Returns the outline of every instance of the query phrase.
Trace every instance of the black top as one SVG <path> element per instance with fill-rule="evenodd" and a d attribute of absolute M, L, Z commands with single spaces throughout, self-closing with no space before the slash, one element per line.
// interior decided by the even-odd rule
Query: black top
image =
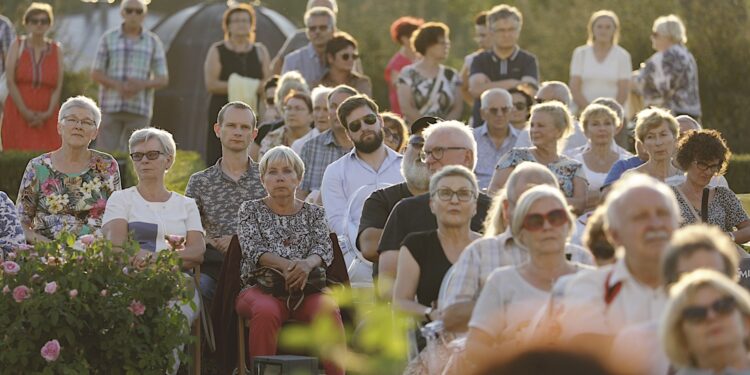
<path fill-rule="evenodd" d="M 444 276 L 452 264 L 447 257 L 441 244 L 436 230 L 412 233 L 406 236 L 402 245 L 407 248 L 419 266 L 419 278 L 416 292 L 417 300 L 420 304 L 427 306 L 432 306 L 433 302 L 438 299 L 440 287 Z"/>
<path fill-rule="evenodd" d="M 479 54 L 473 59 L 469 74 L 484 73 L 492 82 L 508 79 L 515 79 L 519 80 L 525 76 L 534 77 L 538 82 L 539 76 L 537 58 L 532 54 L 518 47 L 515 52 L 507 59 L 502 59 L 496 55 L 492 49 L 483 52 Z M 473 114 L 474 121 L 473 126 L 477 127 L 482 125 L 482 120 L 480 116 L 480 102 L 477 98 L 474 103 Z"/>
<path fill-rule="evenodd" d="M 386 223 L 378 248 L 379 253 L 391 250 L 399 250 L 402 242 L 406 236 L 411 233 L 432 230 L 437 230 L 437 221 L 429 206 L 429 192 L 418 196 L 404 199 L 395 206 Z M 483 193 L 479 193 L 477 204 L 477 212 L 471 220 L 471 230 L 477 232 L 483 232 L 483 223 L 487 214 L 488 209 L 491 203 L 491 198 Z"/>
<path fill-rule="evenodd" d="M 364 230 L 368 228 L 372 228 L 383 229 L 391 212 L 398 202 L 402 200 L 413 196 L 407 186 L 406 182 L 398 184 L 374 191 L 365 202 L 363 208 L 358 230 L 357 241 L 357 245 L 359 248 L 359 237 Z"/>
<path fill-rule="evenodd" d="M 258 127 L 258 132 L 256 137 L 254 141 L 259 147 L 262 141 L 268 133 L 281 127 L 284 125 L 284 120 L 282 119 L 275 122 L 273 122 L 262 124 Z"/>

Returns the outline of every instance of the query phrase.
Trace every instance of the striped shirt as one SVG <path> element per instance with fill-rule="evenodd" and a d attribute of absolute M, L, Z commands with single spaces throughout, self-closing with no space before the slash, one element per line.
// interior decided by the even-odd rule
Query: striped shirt
<path fill-rule="evenodd" d="M 301 190 L 309 192 L 320 189 L 324 173 L 328 165 L 345 155 L 349 150 L 337 144 L 334 135 L 330 129 L 306 142 L 302 148 L 300 156 L 304 163 L 305 167 L 305 173 L 300 186 Z"/>
<path fill-rule="evenodd" d="M 157 35 L 147 30 L 143 30 L 137 39 L 127 38 L 120 26 L 107 32 L 101 37 L 93 69 L 100 71 L 109 77 L 120 81 L 133 80 L 147 80 L 153 77 L 168 77 L 166 56 L 161 42 Z M 146 89 L 139 92 L 129 99 L 124 99 L 116 90 L 101 86 L 99 92 L 99 103 L 103 113 L 125 112 L 144 116 L 150 118 L 152 114 L 154 95 L 154 89 Z"/>

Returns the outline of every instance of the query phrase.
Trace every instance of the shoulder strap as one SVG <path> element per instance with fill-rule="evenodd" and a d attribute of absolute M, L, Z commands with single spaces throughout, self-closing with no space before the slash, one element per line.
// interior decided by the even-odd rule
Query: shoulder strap
<path fill-rule="evenodd" d="M 703 190 L 702 194 L 701 211 L 701 218 L 703 222 L 707 222 L 708 218 L 708 204 L 709 198 L 710 188 L 706 187 Z"/>
<path fill-rule="evenodd" d="M 444 66 L 440 65 L 438 74 L 434 80 L 429 94 L 427 102 L 419 109 L 420 114 L 424 115 L 429 108 L 437 101 L 439 93 L 439 87 L 442 86 L 443 79 L 444 73 Z"/>
<path fill-rule="evenodd" d="M 622 287 L 622 283 L 623 282 L 619 281 L 610 287 L 610 281 L 614 271 L 614 269 L 609 271 L 605 280 L 604 289 L 605 292 L 604 297 L 605 304 L 608 306 L 612 303 L 619 293 Z"/>

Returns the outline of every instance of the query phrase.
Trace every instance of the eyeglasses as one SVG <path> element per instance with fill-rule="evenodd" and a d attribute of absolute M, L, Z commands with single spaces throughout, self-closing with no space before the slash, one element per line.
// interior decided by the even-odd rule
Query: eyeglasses
<path fill-rule="evenodd" d="M 705 172 L 709 170 L 709 169 L 713 171 L 714 173 L 718 173 L 721 169 L 723 163 L 712 164 L 708 164 L 700 161 L 695 161 L 694 163 L 695 165 L 700 171 Z"/>
<path fill-rule="evenodd" d="M 312 25 L 311 26 L 307 26 L 307 30 L 311 32 L 324 32 L 328 30 L 329 26 L 330 25 L 320 25 L 316 26 Z"/>
<path fill-rule="evenodd" d="M 526 102 L 514 102 L 513 105 L 514 109 L 519 111 L 523 111 L 528 109 Z"/>
<path fill-rule="evenodd" d="M 707 306 L 687 306 L 682 312 L 682 317 L 685 321 L 696 324 L 704 322 L 708 317 L 709 311 L 712 310 L 719 316 L 726 316 L 735 310 L 736 306 L 736 302 L 732 296 L 726 296 L 715 301 Z"/>
<path fill-rule="evenodd" d="M 559 227 L 569 222 L 568 215 L 564 209 L 556 209 L 550 211 L 545 214 L 529 214 L 524 219 L 522 227 L 526 230 L 533 232 L 543 229 L 545 221 L 549 223 L 553 227 Z"/>
<path fill-rule="evenodd" d="M 420 153 L 420 158 L 422 162 L 426 162 L 427 158 L 431 155 L 434 160 L 441 160 L 446 150 L 466 150 L 466 147 L 436 147 L 430 150 L 422 150 Z"/>
<path fill-rule="evenodd" d="M 63 123 L 68 126 L 80 126 L 89 128 L 93 128 L 96 127 L 96 123 L 90 120 L 86 119 L 79 119 L 71 117 L 65 117 L 67 118 L 63 118 Z"/>
<path fill-rule="evenodd" d="M 345 53 L 341 55 L 341 58 L 345 61 L 349 61 L 350 58 L 354 60 L 355 60 L 359 59 L 360 55 L 356 53 L 351 53 L 353 54 L 347 53 Z"/>
<path fill-rule="evenodd" d="M 48 25 L 52 22 L 51 21 L 49 18 L 45 17 L 43 18 L 32 18 L 28 19 L 27 23 L 31 25 Z"/>
<path fill-rule="evenodd" d="M 346 127 L 352 132 L 356 132 L 360 130 L 363 126 L 363 122 L 368 125 L 374 125 L 377 121 L 377 116 L 374 114 L 369 114 L 359 119 L 351 122 Z"/>
<path fill-rule="evenodd" d="M 498 108 L 487 108 L 486 110 L 494 116 L 499 116 L 500 114 L 505 115 L 506 115 L 511 111 L 511 107 L 502 107 Z"/>
<path fill-rule="evenodd" d="M 134 161 L 140 161 L 142 160 L 144 156 L 149 160 L 154 160 L 158 159 L 161 155 L 166 155 L 166 153 L 160 151 L 152 150 L 153 151 L 141 152 L 135 152 L 130 154 L 131 159 Z"/>
<path fill-rule="evenodd" d="M 454 195 L 460 202 L 466 202 L 470 201 L 475 198 L 476 192 L 466 189 L 456 191 L 446 188 L 442 188 L 434 192 L 432 196 L 437 196 L 439 200 L 444 201 L 452 201 Z"/>
<path fill-rule="evenodd" d="M 141 8 L 124 8 L 124 12 L 129 15 L 134 13 L 138 15 L 140 15 L 144 13 L 144 10 Z"/>

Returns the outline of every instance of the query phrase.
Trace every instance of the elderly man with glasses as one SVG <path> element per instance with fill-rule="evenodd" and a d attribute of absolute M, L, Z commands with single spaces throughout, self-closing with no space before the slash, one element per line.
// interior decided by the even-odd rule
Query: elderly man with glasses
<path fill-rule="evenodd" d="M 282 74 L 294 70 L 299 71 L 311 88 L 319 84 L 327 69 L 326 54 L 326 46 L 328 42 L 333 36 L 336 31 L 336 14 L 329 8 L 319 6 L 311 8 L 305 13 L 304 20 L 306 28 L 306 32 L 309 42 L 306 46 L 295 51 L 287 55 L 284 59 L 282 69 Z"/>
<path fill-rule="evenodd" d="M 480 189 L 486 190 L 490 183 L 496 165 L 501 157 L 507 153 L 515 146 L 519 132 L 509 123 L 509 115 L 513 104 L 512 97 L 506 89 L 495 88 L 485 91 L 481 96 L 481 112 L 484 123 L 473 130 L 474 139 L 476 140 L 478 149 L 478 158 L 475 170 Z"/>

